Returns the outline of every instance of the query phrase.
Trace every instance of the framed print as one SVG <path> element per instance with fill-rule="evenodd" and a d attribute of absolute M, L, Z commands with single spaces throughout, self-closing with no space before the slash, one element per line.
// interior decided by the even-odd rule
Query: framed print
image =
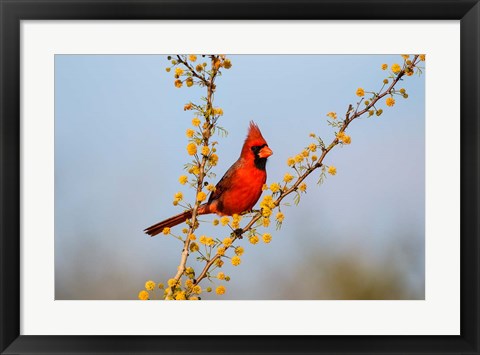
<path fill-rule="evenodd" d="M 421 353 L 478 354 L 478 121 L 479 5 L 477 1 L 369 1 L 239 2 L 29 1 L 2 0 L 1 5 L 1 155 L 2 166 L 1 251 L 1 352 L 6 354 L 41 353 Z"/>

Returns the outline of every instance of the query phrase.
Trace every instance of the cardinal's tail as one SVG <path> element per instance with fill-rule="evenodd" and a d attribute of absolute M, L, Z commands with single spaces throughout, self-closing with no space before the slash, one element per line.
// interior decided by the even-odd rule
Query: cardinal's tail
<path fill-rule="evenodd" d="M 177 215 L 171 217 L 165 220 L 151 226 L 145 229 L 144 232 L 150 236 L 154 236 L 162 232 L 166 227 L 170 228 L 184 222 L 188 219 L 192 217 L 192 209 L 184 212 Z M 202 214 L 209 213 L 208 206 L 204 205 L 199 206 L 198 214 Z"/>

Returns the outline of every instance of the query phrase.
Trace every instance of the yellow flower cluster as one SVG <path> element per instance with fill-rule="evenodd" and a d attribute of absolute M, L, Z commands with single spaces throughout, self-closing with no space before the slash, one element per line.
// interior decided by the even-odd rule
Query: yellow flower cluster
<path fill-rule="evenodd" d="M 279 223 L 283 222 L 284 218 L 284 214 L 282 212 L 278 212 L 275 219 L 279 222 L 281 222 Z"/>
<path fill-rule="evenodd" d="M 196 127 L 198 127 L 199 126 L 201 122 L 199 118 L 195 117 L 192 120 L 192 125 Z"/>
<path fill-rule="evenodd" d="M 267 233 L 266 233 L 262 235 L 263 242 L 268 244 L 269 243 L 271 242 L 272 238 L 271 234 Z"/>
<path fill-rule="evenodd" d="M 170 229 L 169 227 L 165 227 L 162 232 L 165 236 L 166 235 L 170 234 Z"/>
<path fill-rule="evenodd" d="M 332 165 L 330 167 L 329 165 L 328 172 L 329 174 L 333 176 L 336 175 L 337 171 L 336 167 Z"/>
<path fill-rule="evenodd" d="M 222 116 L 224 114 L 223 109 L 218 107 L 219 108 L 213 108 L 213 111 L 214 115 Z"/>
<path fill-rule="evenodd" d="M 186 148 L 189 155 L 195 155 L 197 152 L 197 145 L 195 143 L 191 142 L 187 145 L 187 148 Z"/>
<path fill-rule="evenodd" d="M 351 137 L 343 132 L 344 131 L 337 133 L 337 137 L 342 143 L 346 144 L 350 144 L 351 142 Z"/>
<path fill-rule="evenodd" d="M 220 280 L 224 280 L 225 278 L 225 274 L 223 272 L 219 272 L 217 275 L 217 278 Z"/>
<path fill-rule="evenodd" d="M 329 112 L 328 111 L 327 116 L 333 119 L 337 119 L 337 113 L 335 112 Z"/>
<path fill-rule="evenodd" d="M 184 175 L 181 175 L 178 180 L 180 184 L 185 185 L 188 181 L 188 177 Z"/>
<path fill-rule="evenodd" d="M 365 94 L 365 92 L 363 88 L 358 88 L 356 92 L 356 95 L 360 97 L 363 97 Z"/>
<path fill-rule="evenodd" d="M 229 224 L 230 220 L 228 216 L 223 216 L 222 218 L 221 216 L 220 222 L 222 226 L 225 226 Z"/>
<path fill-rule="evenodd" d="M 195 132 L 194 130 L 189 128 L 189 129 L 186 130 L 186 135 L 188 138 L 192 138 L 193 137 Z"/>
<path fill-rule="evenodd" d="M 257 235 L 254 235 L 249 238 L 249 242 L 254 245 L 258 243 L 259 241 L 259 239 Z"/>
<path fill-rule="evenodd" d="M 388 97 L 386 100 L 386 105 L 390 107 L 394 106 L 395 102 L 395 99 L 391 98 L 393 97 Z"/>
<path fill-rule="evenodd" d="M 388 65 L 386 64 L 382 64 L 381 68 L 382 70 L 386 70 L 388 67 Z"/>
<path fill-rule="evenodd" d="M 195 62 L 197 60 L 197 56 L 192 54 L 190 56 L 189 54 L 189 59 L 191 62 Z"/>
<path fill-rule="evenodd" d="M 208 156 L 208 155 L 210 152 L 210 148 L 207 146 L 202 146 L 201 153 L 202 155 L 207 156 Z"/>
<path fill-rule="evenodd" d="M 234 256 L 231 258 L 231 262 L 233 266 L 238 266 L 241 262 L 241 258 L 238 256 Z"/>
<path fill-rule="evenodd" d="M 139 292 L 138 297 L 141 300 L 148 300 L 149 298 L 149 293 L 147 291 L 143 290 Z"/>
<path fill-rule="evenodd" d="M 272 196 L 270 195 L 265 195 L 263 199 L 260 204 L 260 206 L 262 210 L 262 216 L 264 217 L 268 217 L 270 216 L 272 211 L 271 210 L 276 206 Z"/>
<path fill-rule="evenodd" d="M 215 291 L 217 293 L 215 294 L 221 295 L 225 294 L 226 290 L 226 288 L 222 285 L 221 285 L 217 287 Z"/>
<path fill-rule="evenodd" d="M 205 192 L 201 191 L 197 194 L 197 201 L 201 202 L 205 200 L 207 195 L 206 194 Z"/>
<path fill-rule="evenodd" d="M 233 241 L 232 240 L 230 237 L 225 238 L 222 242 L 222 243 L 225 247 L 229 247 L 231 246 Z"/>
<path fill-rule="evenodd" d="M 150 280 L 145 283 L 145 289 L 149 291 L 154 290 L 156 286 L 155 282 L 151 280 Z"/>
<path fill-rule="evenodd" d="M 392 65 L 391 68 L 392 72 L 397 73 L 399 73 L 401 70 L 401 66 L 398 64 L 396 63 Z"/>
<path fill-rule="evenodd" d="M 236 246 L 234 253 L 235 251 L 235 254 L 239 256 L 243 255 L 244 251 L 244 248 L 240 246 L 238 246 L 237 248 Z"/>
<path fill-rule="evenodd" d="M 275 182 L 274 184 L 273 182 L 270 186 L 270 190 L 274 193 L 280 191 L 280 184 Z"/>
<path fill-rule="evenodd" d="M 284 176 L 283 181 L 287 183 L 293 180 L 293 176 L 291 174 L 287 173 Z"/>
<path fill-rule="evenodd" d="M 240 215 L 236 214 L 235 213 L 232 217 L 232 228 L 234 229 L 238 229 L 240 226 L 240 222 L 242 218 Z"/>

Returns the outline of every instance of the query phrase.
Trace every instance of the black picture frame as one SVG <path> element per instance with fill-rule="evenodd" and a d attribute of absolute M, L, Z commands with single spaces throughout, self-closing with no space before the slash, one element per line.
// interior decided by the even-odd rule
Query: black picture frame
<path fill-rule="evenodd" d="M 479 181 L 479 100 L 480 6 L 477 0 L 328 0 L 284 0 L 268 1 L 232 0 L 145 0 L 99 1 L 77 0 L 0 0 L 1 37 L 0 42 L 1 82 L 0 154 L 1 160 L 0 189 L 0 244 L 1 256 L 0 349 L 2 354 L 101 354 L 105 353 L 128 354 L 210 354 L 219 353 L 242 354 L 312 353 L 371 354 L 427 353 L 438 354 L 479 354 L 479 223 L 478 219 Z M 348 20 L 460 20 L 461 26 L 461 285 L 461 335 L 457 336 L 28 336 L 20 335 L 20 160 L 21 156 L 20 125 L 20 21 L 27 20 L 114 20 L 167 19 L 209 19 L 213 20 L 266 19 L 306 20 L 313 19 Z"/>

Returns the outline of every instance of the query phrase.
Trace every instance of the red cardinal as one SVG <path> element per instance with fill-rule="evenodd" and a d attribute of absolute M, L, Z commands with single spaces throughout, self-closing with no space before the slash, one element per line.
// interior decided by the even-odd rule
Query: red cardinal
<path fill-rule="evenodd" d="M 269 148 L 258 127 L 254 122 L 251 121 L 247 137 L 243 145 L 241 153 L 238 159 L 228 170 L 216 186 L 206 203 L 199 206 L 198 211 L 198 215 L 215 213 L 221 216 L 237 214 L 251 210 L 261 196 L 262 188 L 266 181 L 266 166 L 267 158 L 274 153 Z M 181 223 L 192 217 L 192 211 L 188 210 L 149 227 L 144 230 L 149 236 L 154 236 L 162 232 L 165 227 L 172 227 Z"/>

